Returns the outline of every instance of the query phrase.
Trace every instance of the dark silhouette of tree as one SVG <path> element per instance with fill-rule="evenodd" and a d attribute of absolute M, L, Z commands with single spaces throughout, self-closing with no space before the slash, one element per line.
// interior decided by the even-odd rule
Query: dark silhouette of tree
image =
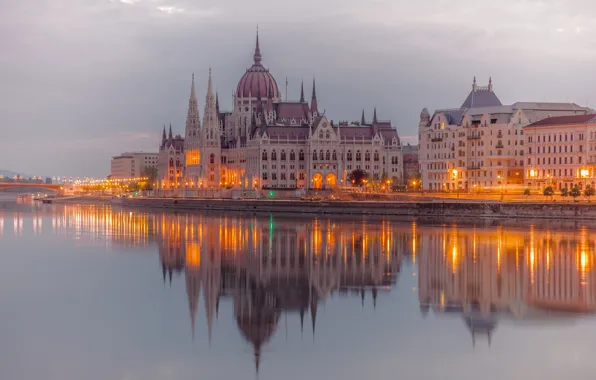
<path fill-rule="evenodd" d="M 547 197 L 551 196 L 551 198 L 554 194 L 555 193 L 553 187 L 551 186 L 549 186 L 545 188 L 543 192 L 544 196 Z"/>
<path fill-rule="evenodd" d="M 368 173 L 361 169 L 357 169 L 353 171 L 349 174 L 349 179 L 353 186 L 360 186 L 364 184 L 364 180 L 366 180 L 368 176 Z"/>
<path fill-rule="evenodd" d="M 576 186 L 572 188 L 569 194 L 574 200 L 574 202 L 578 200 L 575 199 L 581 195 L 581 193 L 578 187 Z"/>
<path fill-rule="evenodd" d="M 569 192 L 567 188 L 565 187 L 563 187 L 560 192 L 561 197 L 565 199 L 566 198 L 569 196 Z"/>
<path fill-rule="evenodd" d="M 531 192 L 529 188 L 525 188 L 523 193 L 526 197 L 526 203 L 528 199 L 531 194 Z"/>
<path fill-rule="evenodd" d="M 584 196 L 588 198 L 588 202 L 590 202 L 590 197 L 595 195 L 596 194 L 596 190 L 592 187 L 588 185 L 584 191 Z"/>

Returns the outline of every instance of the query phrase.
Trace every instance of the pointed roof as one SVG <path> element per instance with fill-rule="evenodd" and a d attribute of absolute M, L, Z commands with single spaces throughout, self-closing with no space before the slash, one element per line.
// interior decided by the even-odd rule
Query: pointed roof
<path fill-rule="evenodd" d="M 253 58 L 255 66 L 256 65 L 261 65 L 262 57 L 260 50 L 259 42 L 259 38 L 258 27 L 257 25 L 256 42 L 255 50 Z"/>
<path fill-rule="evenodd" d="M 376 124 L 377 122 L 377 114 L 376 107 L 374 108 L 373 119 L 373 124 Z"/>
<path fill-rule="evenodd" d="M 169 129 L 168 138 L 169 140 L 173 139 L 173 136 L 171 123 L 170 122 Z"/>
<path fill-rule="evenodd" d="M 211 69 L 210 67 L 209 70 L 209 74 L 208 85 L 207 98 L 209 99 L 213 98 L 212 80 Z"/>
<path fill-rule="evenodd" d="M 476 83 L 476 78 L 474 77 L 471 91 L 466 99 L 460 108 L 488 107 L 493 106 L 500 106 L 503 104 L 501 102 L 493 91 L 492 78 L 489 79 L 489 86 L 478 86 Z"/>
<path fill-rule="evenodd" d="M 361 118 L 361 123 L 362 125 L 366 124 L 365 116 L 365 112 L 363 108 Z"/>
<path fill-rule="evenodd" d="M 219 106 L 218 93 L 217 90 L 215 95 L 216 109 L 219 114 Z"/>
<path fill-rule="evenodd" d="M 312 98 L 311 101 L 311 110 L 313 113 L 316 112 L 318 113 L 318 105 L 316 95 L 316 88 L 315 79 L 313 76 Z"/>
<path fill-rule="evenodd" d="M 305 102 L 304 93 L 304 84 L 302 80 L 301 84 L 301 88 L 300 103 L 304 103 Z"/>
<path fill-rule="evenodd" d="M 195 77 L 193 72 L 192 74 L 191 89 L 190 98 L 191 102 L 193 100 L 196 100 L 195 83 Z"/>

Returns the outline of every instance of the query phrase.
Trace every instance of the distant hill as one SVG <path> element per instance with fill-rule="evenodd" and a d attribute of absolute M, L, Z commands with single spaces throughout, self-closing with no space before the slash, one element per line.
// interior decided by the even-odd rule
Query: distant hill
<path fill-rule="evenodd" d="M 8 170 L 0 169 L 0 175 L 6 177 L 12 178 L 16 175 L 19 175 L 23 177 L 24 178 L 28 178 L 33 177 L 25 173 L 19 173 Z"/>

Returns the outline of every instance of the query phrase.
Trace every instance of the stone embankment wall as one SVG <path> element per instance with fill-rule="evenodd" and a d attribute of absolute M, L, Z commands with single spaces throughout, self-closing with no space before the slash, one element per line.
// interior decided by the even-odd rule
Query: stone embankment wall
<path fill-rule="evenodd" d="M 271 212 L 321 214 L 356 215 L 384 215 L 422 217 L 465 217 L 500 218 L 529 218 L 568 219 L 596 219 L 596 204 L 584 203 L 512 203 L 490 202 L 467 202 L 463 201 L 453 202 L 356 202 L 334 201 L 325 202 L 289 200 L 229 200 L 207 199 L 174 199 L 152 198 L 132 198 L 123 200 L 123 206 L 194 210 L 233 211 L 250 212 Z"/>

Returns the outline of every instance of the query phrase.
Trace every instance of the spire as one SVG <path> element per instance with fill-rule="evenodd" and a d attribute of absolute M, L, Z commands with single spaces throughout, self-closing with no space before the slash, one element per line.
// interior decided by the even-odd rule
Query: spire
<path fill-rule="evenodd" d="M 374 108 L 373 119 L 373 124 L 376 124 L 377 122 L 377 116 L 376 107 Z"/>
<path fill-rule="evenodd" d="M 216 90 L 215 100 L 216 98 L 215 102 L 216 100 L 216 109 L 219 114 L 219 106 L 218 93 Z"/>
<path fill-rule="evenodd" d="M 191 90 L 190 96 L 190 100 L 196 100 L 195 85 L 195 78 L 194 73 L 192 73 Z"/>
<path fill-rule="evenodd" d="M 489 80 L 488 89 L 491 93 L 492 91 L 492 77 L 489 77 Z"/>
<path fill-rule="evenodd" d="M 361 125 L 365 125 L 366 124 L 365 115 L 364 109 L 362 110 L 361 121 Z"/>
<path fill-rule="evenodd" d="M 254 64 L 257 65 L 261 65 L 262 58 L 260 50 L 259 41 L 258 27 L 257 25 L 256 41 L 255 52 L 253 57 L 254 59 Z"/>
<path fill-rule="evenodd" d="M 304 93 L 304 89 L 303 80 L 301 83 L 301 89 L 300 102 L 303 103 L 305 102 Z"/>
<path fill-rule="evenodd" d="M 318 115 L 318 107 L 316 95 L 316 90 L 315 79 L 313 76 L 312 98 L 311 101 L 311 112 L 314 113 L 316 112 Z"/>
<path fill-rule="evenodd" d="M 473 79 L 472 90 L 475 91 L 477 86 L 476 83 L 476 78 L 474 75 Z"/>
<path fill-rule="evenodd" d="M 211 72 L 211 68 L 209 68 L 209 72 L 208 87 L 207 97 L 209 98 L 213 98 L 212 81 Z"/>
<path fill-rule="evenodd" d="M 172 128 L 171 124 L 170 122 L 169 129 L 168 139 L 171 140 L 173 139 Z"/>
<path fill-rule="evenodd" d="M 165 146 L 166 140 L 166 130 L 165 123 L 163 127 L 162 140 L 161 145 L 162 147 Z"/>

